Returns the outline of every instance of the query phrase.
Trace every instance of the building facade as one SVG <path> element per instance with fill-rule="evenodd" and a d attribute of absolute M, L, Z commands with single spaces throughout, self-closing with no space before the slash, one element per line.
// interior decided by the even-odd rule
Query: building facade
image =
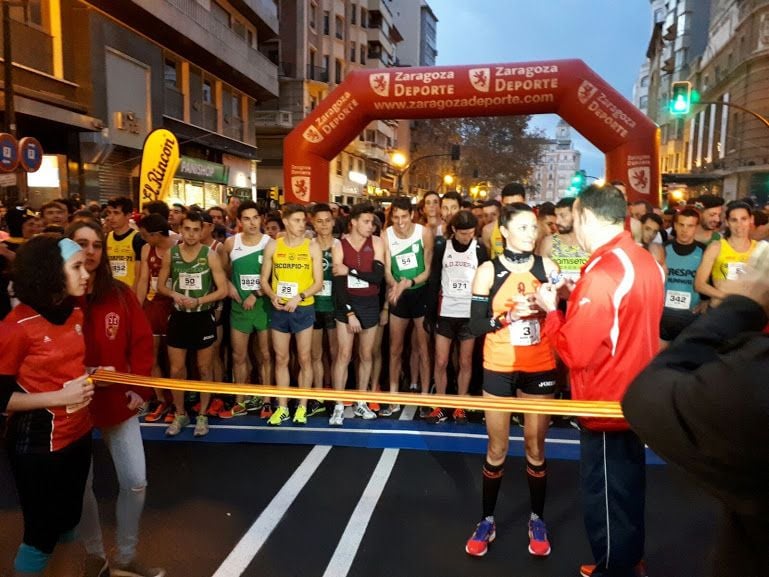
<path fill-rule="evenodd" d="M 580 169 L 581 153 L 575 149 L 571 136 L 571 127 L 561 119 L 555 128 L 555 139 L 544 141 L 539 163 L 534 166 L 530 184 L 533 189 L 532 200 L 539 202 L 556 202 L 565 196 L 570 186 L 575 172 Z"/>
<path fill-rule="evenodd" d="M 393 19 L 390 0 L 280 0 L 280 88 L 278 97 L 262 103 L 258 107 L 255 124 L 260 162 L 260 187 L 283 187 L 283 138 L 298 124 L 353 70 L 365 68 L 382 68 L 396 65 L 396 45 L 403 39 Z M 391 164 L 390 153 L 397 145 L 397 121 L 374 121 L 330 163 L 330 201 L 351 203 L 395 188 L 397 171 Z"/>
<path fill-rule="evenodd" d="M 19 120 L 19 136 L 37 136 L 47 153 L 55 154 L 60 181 L 33 176 L 27 193 L 33 205 L 49 197 L 78 194 L 82 199 L 104 200 L 123 193 L 138 199 L 138 173 L 144 137 L 154 129 L 164 127 L 175 133 L 181 145 L 182 164 L 172 189 L 172 200 L 204 206 L 223 203 L 230 193 L 250 198 L 256 190 L 256 148 L 254 124 L 256 103 L 278 95 L 276 48 L 278 31 L 277 6 L 273 0 L 142 0 L 117 2 L 106 0 L 38 0 L 35 10 L 17 11 L 18 24 L 45 36 L 46 50 L 39 50 L 40 42 L 27 47 L 14 41 L 14 60 L 22 71 L 14 79 Z M 50 87 L 58 88 L 60 114 L 36 104 L 28 106 L 19 97 L 43 104 L 49 98 Z M 25 72 L 32 58 L 35 72 Z"/>

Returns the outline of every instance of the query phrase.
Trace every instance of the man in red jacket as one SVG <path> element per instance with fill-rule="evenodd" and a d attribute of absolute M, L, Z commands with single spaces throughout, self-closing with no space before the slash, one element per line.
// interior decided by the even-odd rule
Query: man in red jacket
<path fill-rule="evenodd" d="M 548 312 L 545 327 L 559 355 L 570 370 L 572 399 L 587 400 L 620 401 L 633 378 L 652 360 L 658 349 L 660 320 L 663 308 L 663 272 L 649 253 L 635 243 L 624 227 L 626 204 L 621 192 L 612 186 L 591 185 L 581 193 L 574 205 L 574 228 L 579 244 L 591 254 L 569 298 L 566 318 L 557 308 L 557 287 L 549 283 L 542 286 L 539 295 L 540 306 Z M 581 476 L 585 524 L 596 565 L 582 565 L 582 577 L 634 577 L 645 574 L 641 561 L 644 551 L 645 465 L 644 445 L 622 419 L 591 418 L 581 420 Z"/>

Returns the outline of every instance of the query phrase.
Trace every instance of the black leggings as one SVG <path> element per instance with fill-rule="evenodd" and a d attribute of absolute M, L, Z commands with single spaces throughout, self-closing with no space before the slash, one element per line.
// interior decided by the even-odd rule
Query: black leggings
<path fill-rule="evenodd" d="M 35 454 L 18 454 L 13 451 L 13 445 L 9 446 L 8 454 L 22 510 L 24 522 L 24 532 L 23 543 L 48 554 L 52 553 L 61 536 L 76 527 L 80 521 L 85 485 L 90 465 L 92 440 L 90 433 L 61 450 L 54 452 Z"/>

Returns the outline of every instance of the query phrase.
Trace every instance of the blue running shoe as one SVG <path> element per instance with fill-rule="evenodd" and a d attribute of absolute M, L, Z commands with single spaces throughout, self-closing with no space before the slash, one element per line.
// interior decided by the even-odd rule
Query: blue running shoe
<path fill-rule="evenodd" d="M 488 550 L 488 544 L 493 542 L 496 536 L 496 530 L 495 523 L 487 519 L 483 519 L 477 526 L 475 531 L 471 537 L 467 542 L 465 549 L 469 555 L 479 557 L 484 556 Z"/>

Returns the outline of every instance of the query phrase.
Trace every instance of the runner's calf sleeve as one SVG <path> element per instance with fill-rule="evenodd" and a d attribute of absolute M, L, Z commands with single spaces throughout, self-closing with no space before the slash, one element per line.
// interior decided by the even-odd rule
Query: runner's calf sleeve
<path fill-rule="evenodd" d="M 32 546 L 22 543 L 19 548 L 14 563 L 14 568 L 16 572 L 31 573 L 42 573 L 47 565 L 51 555 L 47 554 Z"/>
<path fill-rule="evenodd" d="M 483 473 L 482 499 L 483 515 L 484 518 L 493 516 L 502 479 L 504 472 L 504 462 L 498 465 L 492 465 L 486 460 L 482 469 Z"/>
<path fill-rule="evenodd" d="M 547 465 L 545 460 L 541 465 L 534 465 L 527 458 L 526 465 L 527 480 L 529 486 L 531 506 L 531 511 L 539 517 L 543 519 L 544 508 L 546 496 L 547 476 Z"/>

